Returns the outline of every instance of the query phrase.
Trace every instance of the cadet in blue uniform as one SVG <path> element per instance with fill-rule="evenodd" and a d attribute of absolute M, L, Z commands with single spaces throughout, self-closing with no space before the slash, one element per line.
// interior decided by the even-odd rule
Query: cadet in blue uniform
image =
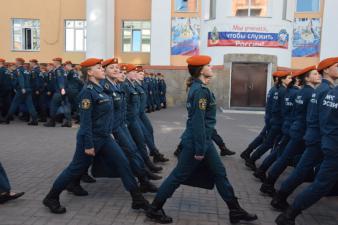
<path fill-rule="evenodd" d="M 278 77 L 278 87 L 272 95 L 271 98 L 272 102 L 271 103 L 271 110 L 269 116 L 270 116 L 269 125 L 267 128 L 267 133 L 266 137 L 263 142 L 255 151 L 246 162 L 245 165 L 255 171 L 256 167 L 255 162 L 265 153 L 272 148 L 281 135 L 281 130 L 282 124 L 284 119 L 282 110 L 284 105 L 284 99 L 287 85 L 291 82 L 292 79 L 290 71 L 277 71 L 275 75 Z"/>
<path fill-rule="evenodd" d="M 265 115 L 264 120 L 265 118 L 265 124 L 263 128 L 259 134 L 248 146 L 240 155 L 240 157 L 246 161 L 250 159 L 250 156 L 253 151 L 263 143 L 264 139 L 267 134 L 267 131 L 269 126 L 271 115 L 272 100 L 272 96 L 277 89 L 277 83 L 278 79 L 276 76 L 276 72 L 272 74 L 274 84 L 268 92 L 266 102 L 265 111 Z"/>
<path fill-rule="evenodd" d="M 11 188 L 10 183 L 5 170 L 0 161 L 0 204 L 2 204 L 11 200 L 17 199 L 18 198 L 24 195 L 24 192 L 16 193 L 11 191 Z"/>
<path fill-rule="evenodd" d="M 305 148 L 305 144 L 303 139 L 306 129 L 306 121 L 308 109 L 308 105 L 315 90 L 316 85 L 320 84 L 321 80 L 321 76 L 316 69 L 316 66 L 310 66 L 300 71 L 296 74 L 301 80 L 302 87 L 297 94 L 294 101 L 294 120 L 290 127 L 289 131 L 290 139 L 288 143 L 279 158 L 275 162 L 270 170 L 269 170 L 267 178 L 262 185 L 260 189 L 261 192 L 272 196 L 275 192 L 274 185 L 279 177 L 287 167 L 289 163 L 297 154 L 301 154 Z"/>
<path fill-rule="evenodd" d="M 309 103 L 307 117 L 307 122 L 306 131 L 304 137 L 306 148 L 299 162 L 296 167 L 286 180 L 283 181 L 280 188 L 276 193 L 271 203 L 273 207 L 279 210 L 285 210 L 288 206 L 287 199 L 290 194 L 301 184 L 309 177 L 313 176 L 314 169 L 321 161 L 323 157 L 321 149 L 320 119 L 320 115 L 322 115 L 323 105 L 323 100 L 326 96 L 329 91 L 334 87 L 334 82 L 337 78 L 331 74 L 323 72 L 326 61 L 331 59 L 326 59 L 319 63 L 317 70 L 320 74 L 321 72 L 323 77 L 322 82 L 316 89 Z"/>
<path fill-rule="evenodd" d="M 211 170 L 214 176 L 214 181 L 221 196 L 228 206 L 230 210 L 230 220 L 233 224 L 242 220 L 247 221 L 257 220 L 257 216 L 249 214 L 245 210 L 241 208 L 234 193 L 233 189 L 227 178 L 225 169 L 211 140 L 211 136 L 216 123 L 216 103 L 214 95 L 207 87 L 213 75 L 212 69 L 209 65 L 211 58 L 208 56 L 193 56 L 187 59 L 189 72 L 191 76 L 188 83 L 189 90 L 187 100 L 188 119 L 186 129 L 182 136 L 183 149 L 176 167 L 162 184 L 155 198 L 146 214 L 150 218 L 159 223 L 172 223 L 172 218 L 164 214 L 163 206 L 168 198 L 170 198 L 174 192 L 194 171 L 203 161 Z"/>
<path fill-rule="evenodd" d="M 142 67 L 140 66 L 139 65 L 136 69 L 137 73 L 137 76 L 134 82 L 137 91 L 140 97 L 139 114 L 138 118 L 144 134 L 145 138 L 145 140 L 150 151 L 150 155 L 153 156 L 153 160 L 155 163 L 160 162 L 165 162 L 169 161 L 169 159 L 164 157 L 164 155 L 160 153 L 155 143 L 153 128 L 151 123 L 149 119 L 146 114 L 147 96 L 147 95 L 143 87 L 142 83 L 144 79 L 144 71 Z"/>
<path fill-rule="evenodd" d="M 320 131 L 322 136 L 321 139 L 321 147 L 323 155 L 323 160 L 318 173 L 313 183 L 306 188 L 299 194 L 298 194 L 293 203 L 286 211 L 278 216 L 276 220 L 277 225 L 295 225 L 295 219 L 302 211 L 307 209 L 318 201 L 329 192 L 338 180 L 338 125 L 337 121 L 338 115 L 338 88 L 336 87 L 329 92 L 323 99 L 319 106 L 320 112 Z M 329 58 L 321 62 L 318 67 L 318 70 L 322 72 L 325 78 L 329 80 L 332 85 L 338 78 L 338 57 L 334 58 Z"/>
<path fill-rule="evenodd" d="M 289 129 L 294 117 L 294 100 L 299 90 L 299 84 L 300 80 L 295 76 L 293 76 L 292 81 L 287 86 L 286 93 L 284 99 L 283 111 L 284 119 L 282 127 L 282 136 L 277 144 L 276 143 L 271 152 L 264 160 L 260 166 L 254 173 L 253 175 L 259 179 L 264 183 L 266 176 L 266 172 L 269 168 L 274 162 L 284 149 L 290 139 L 289 134 Z M 289 80 L 284 80 L 284 82 L 289 82 Z"/>
<path fill-rule="evenodd" d="M 125 94 L 127 104 L 126 109 L 127 107 L 126 119 L 128 128 L 134 140 L 138 147 L 139 152 L 148 168 L 153 172 L 158 172 L 162 170 L 162 167 L 155 166 L 151 161 L 147 151 L 146 142 L 146 138 L 144 132 L 144 126 L 141 122 L 139 117 L 141 101 L 141 98 L 137 89 L 136 85 L 134 81 L 136 80 L 138 75 L 136 71 L 136 66 L 131 64 L 121 65 L 121 70 L 126 71 L 127 78 L 125 82 L 121 86 L 121 87 Z M 149 135 L 148 138 L 149 141 Z"/>
<path fill-rule="evenodd" d="M 28 125 L 34 125 L 34 126 L 38 125 L 37 117 L 37 113 L 35 108 L 33 104 L 32 95 L 32 91 L 30 83 L 30 73 L 23 67 L 25 60 L 21 58 L 17 58 L 16 61 L 17 68 L 14 75 L 17 80 L 17 82 L 15 88 L 16 93 L 6 117 L 6 123 L 9 124 L 10 122 L 10 117 L 12 117 L 20 105 L 20 104 L 24 102 L 32 118 L 31 122 L 28 123 Z"/>
<path fill-rule="evenodd" d="M 102 85 L 104 88 L 106 93 L 111 96 L 114 102 L 114 124 L 112 132 L 114 136 L 118 143 L 124 151 L 130 163 L 131 168 L 135 175 L 138 179 L 140 183 L 140 188 L 142 192 L 157 192 L 157 187 L 149 181 L 148 174 L 142 156 L 138 153 L 137 147 L 130 134 L 126 125 L 125 116 L 126 103 L 124 94 L 119 85 L 125 81 L 125 75 L 120 71 L 117 58 L 111 58 L 113 59 L 108 59 L 102 62 L 102 65 L 105 69 L 106 75 L 106 79 L 102 81 Z"/>
<path fill-rule="evenodd" d="M 55 69 L 54 68 L 55 89 L 52 98 L 50 106 L 50 121 L 44 124 L 44 126 L 49 127 L 55 127 L 56 123 L 55 122 L 58 109 L 62 106 L 64 108 L 63 112 L 66 120 L 62 125 L 62 127 L 72 127 L 71 116 L 71 111 L 69 105 L 68 99 L 67 98 L 66 91 L 67 85 L 66 87 L 67 81 L 66 73 L 64 70 L 62 66 L 62 59 L 60 58 L 55 58 L 54 57 L 53 62 Z"/>
<path fill-rule="evenodd" d="M 133 201 L 132 206 L 133 209 L 147 209 L 148 203 L 144 198 L 139 190 L 137 183 L 129 166 L 129 163 L 122 150 L 111 136 L 114 117 L 113 116 L 113 101 L 111 97 L 104 93 L 104 88 L 98 83 L 105 78 L 104 71 L 101 65 L 101 59 L 90 58 L 81 63 L 85 74 L 88 78 L 88 83 L 81 92 L 79 100 L 80 104 L 80 127 L 77 134 L 77 143 L 74 157 L 70 164 L 59 176 L 54 183 L 50 191 L 43 201 L 44 205 L 49 208 L 52 213 L 60 214 L 66 212 L 66 209 L 60 205 L 59 196 L 64 189 L 74 180 L 78 180 L 91 164 L 94 156 L 102 156 L 108 165 L 115 166 L 122 180 L 125 189 L 130 192 Z"/>
<path fill-rule="evenodd" d="M 159 80 L 159 84 L 160 100 L 160 104 L 162 104 L 162 107 L 165 108 L 167 107 L 166 96 L 166 87 L 167 89 L 166 83 L 164 77 L 164 75 L 160 73 Z"/>
<path fill-rule="evenodd" d="M 2 121 L 1 118 L 6 116 L 11 103 L 12 87 L 12 76 L 10 71 L 6 68 L 5 63 L 6 63 L 5 59 L 1 59 L 0 57 L 0 121 Z"/>
<path fill-rule="evenodd" d="M 71 111 L 74 115 L 74 118 L 78 121 L 79 119 L 78 110 L 78 96 L 83 86 L 83 82 L 80 78 L 77 72 L 74 70 L 73 65 L 71 61 L 67 61 L 64 63 L 64 67 L 67 74 L 67 88 L 66 90 L 68 99 L 71 106 Z"/>
<path fill-rule="evenodd" d="M 47 109 L 49 109 L 48 111 L 50 112 L 50 106 L 53 94 L 54 94 L 55 90 L 55 83 L 54 68 L 54 64 L 52 63 L 48 63 L 47 65 L 47 69 L 46 74 L 47 72 L 46 85 L 46 95 Z"/>

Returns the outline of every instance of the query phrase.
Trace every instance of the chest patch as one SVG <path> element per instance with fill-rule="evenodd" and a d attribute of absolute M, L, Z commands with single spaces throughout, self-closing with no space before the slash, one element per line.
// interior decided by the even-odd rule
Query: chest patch
<path fill-rule="evenodd" d="M 91 101 L 88 99 L 83 99 L 81 103 L 81 105 L 82 109 L 86 109 L 85 110 L 89 109 L 91 105 Z"/>

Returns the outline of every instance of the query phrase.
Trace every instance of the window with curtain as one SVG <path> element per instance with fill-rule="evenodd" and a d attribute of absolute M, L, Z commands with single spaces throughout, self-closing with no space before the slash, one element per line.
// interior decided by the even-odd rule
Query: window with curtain
<path fill-rule="evenodd" d="M 150 21 L 123 21 L 122 30 L 122 48 L 123 52 L 150 52 L 150 42 L 151 36 L 150 25 Z"/>
<path fill-rule="evenodd" d="M 268 10 L 269 11 L 268 5 L 269 1 L 269 0 L 233 0 L 232 3 L 232 16 L 245 17 L 249 16 L 254 17 L 264 17 L 269 16 Z"/>
<path fill-rule="evenodd" d="M 77 51 L 81 52 L 86 51 L 86 21 L 84 20 L 66 20 L 65 23 L 65 47 L 66 51 Z"/>
<path fill-rule="evenodd" d="M 319 12 L 320 8 L 320 0 L 297 0 L 297 4 L 296 11 L 299 12 Z"/>
<path fill-rule="evenodd" d="M 12 19 L 12 48 L 13 50 L 22 51 L 39 51 L 40 49 L 40 20 L 32 19 Z"/>

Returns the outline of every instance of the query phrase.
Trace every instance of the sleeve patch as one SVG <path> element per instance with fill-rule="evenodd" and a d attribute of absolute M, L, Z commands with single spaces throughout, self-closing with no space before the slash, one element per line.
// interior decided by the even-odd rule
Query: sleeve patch
<path fill-rule="evenodd" d="M 199 109 L 202 110 L 206 110 L 207 103 L 207 99 L 203 98 L 199 99 Z"/>
<path fill-rule="evenodd" d="M 83 99 L 81 103 L 81 108 L 86 110 L 90 108 L 91 105 L 91 101 L 88 99 Z"/>

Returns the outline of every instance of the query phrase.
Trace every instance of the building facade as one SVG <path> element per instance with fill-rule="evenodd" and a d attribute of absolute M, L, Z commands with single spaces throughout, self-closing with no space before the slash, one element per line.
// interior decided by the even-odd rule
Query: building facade
<path fill-rule="evenodd" d="M 11 62 L 15 57 L 36 58 L 41 62 L 48 62 L 56 56 L 78 63 L 87 57 L 97 57 L 106 58 L 114 56 L 123 62 L 145 65 L 150 71 L 167 73 L 169 105 L 184 103 L 185 95 L 184 80 L 187 76 L 185 68 L 185 58 L 195 54 L 206 54 L 212 56 L 217 76 L 213 85 L 219 104 L 225 108 L 259 108 L 264 106 L 266 93 L 271 85 L 271 73 L 279 67 L 296 69 L 318 63 L 320 59 L 338 55 L 338 43 L 334 34 L 338 33 L 338 14 L 334 12 L 338 7 L 338 1 L 334 0 L 141 0 L 22 0 L 5 2 L 0 9 L 0 56 Z"/>

